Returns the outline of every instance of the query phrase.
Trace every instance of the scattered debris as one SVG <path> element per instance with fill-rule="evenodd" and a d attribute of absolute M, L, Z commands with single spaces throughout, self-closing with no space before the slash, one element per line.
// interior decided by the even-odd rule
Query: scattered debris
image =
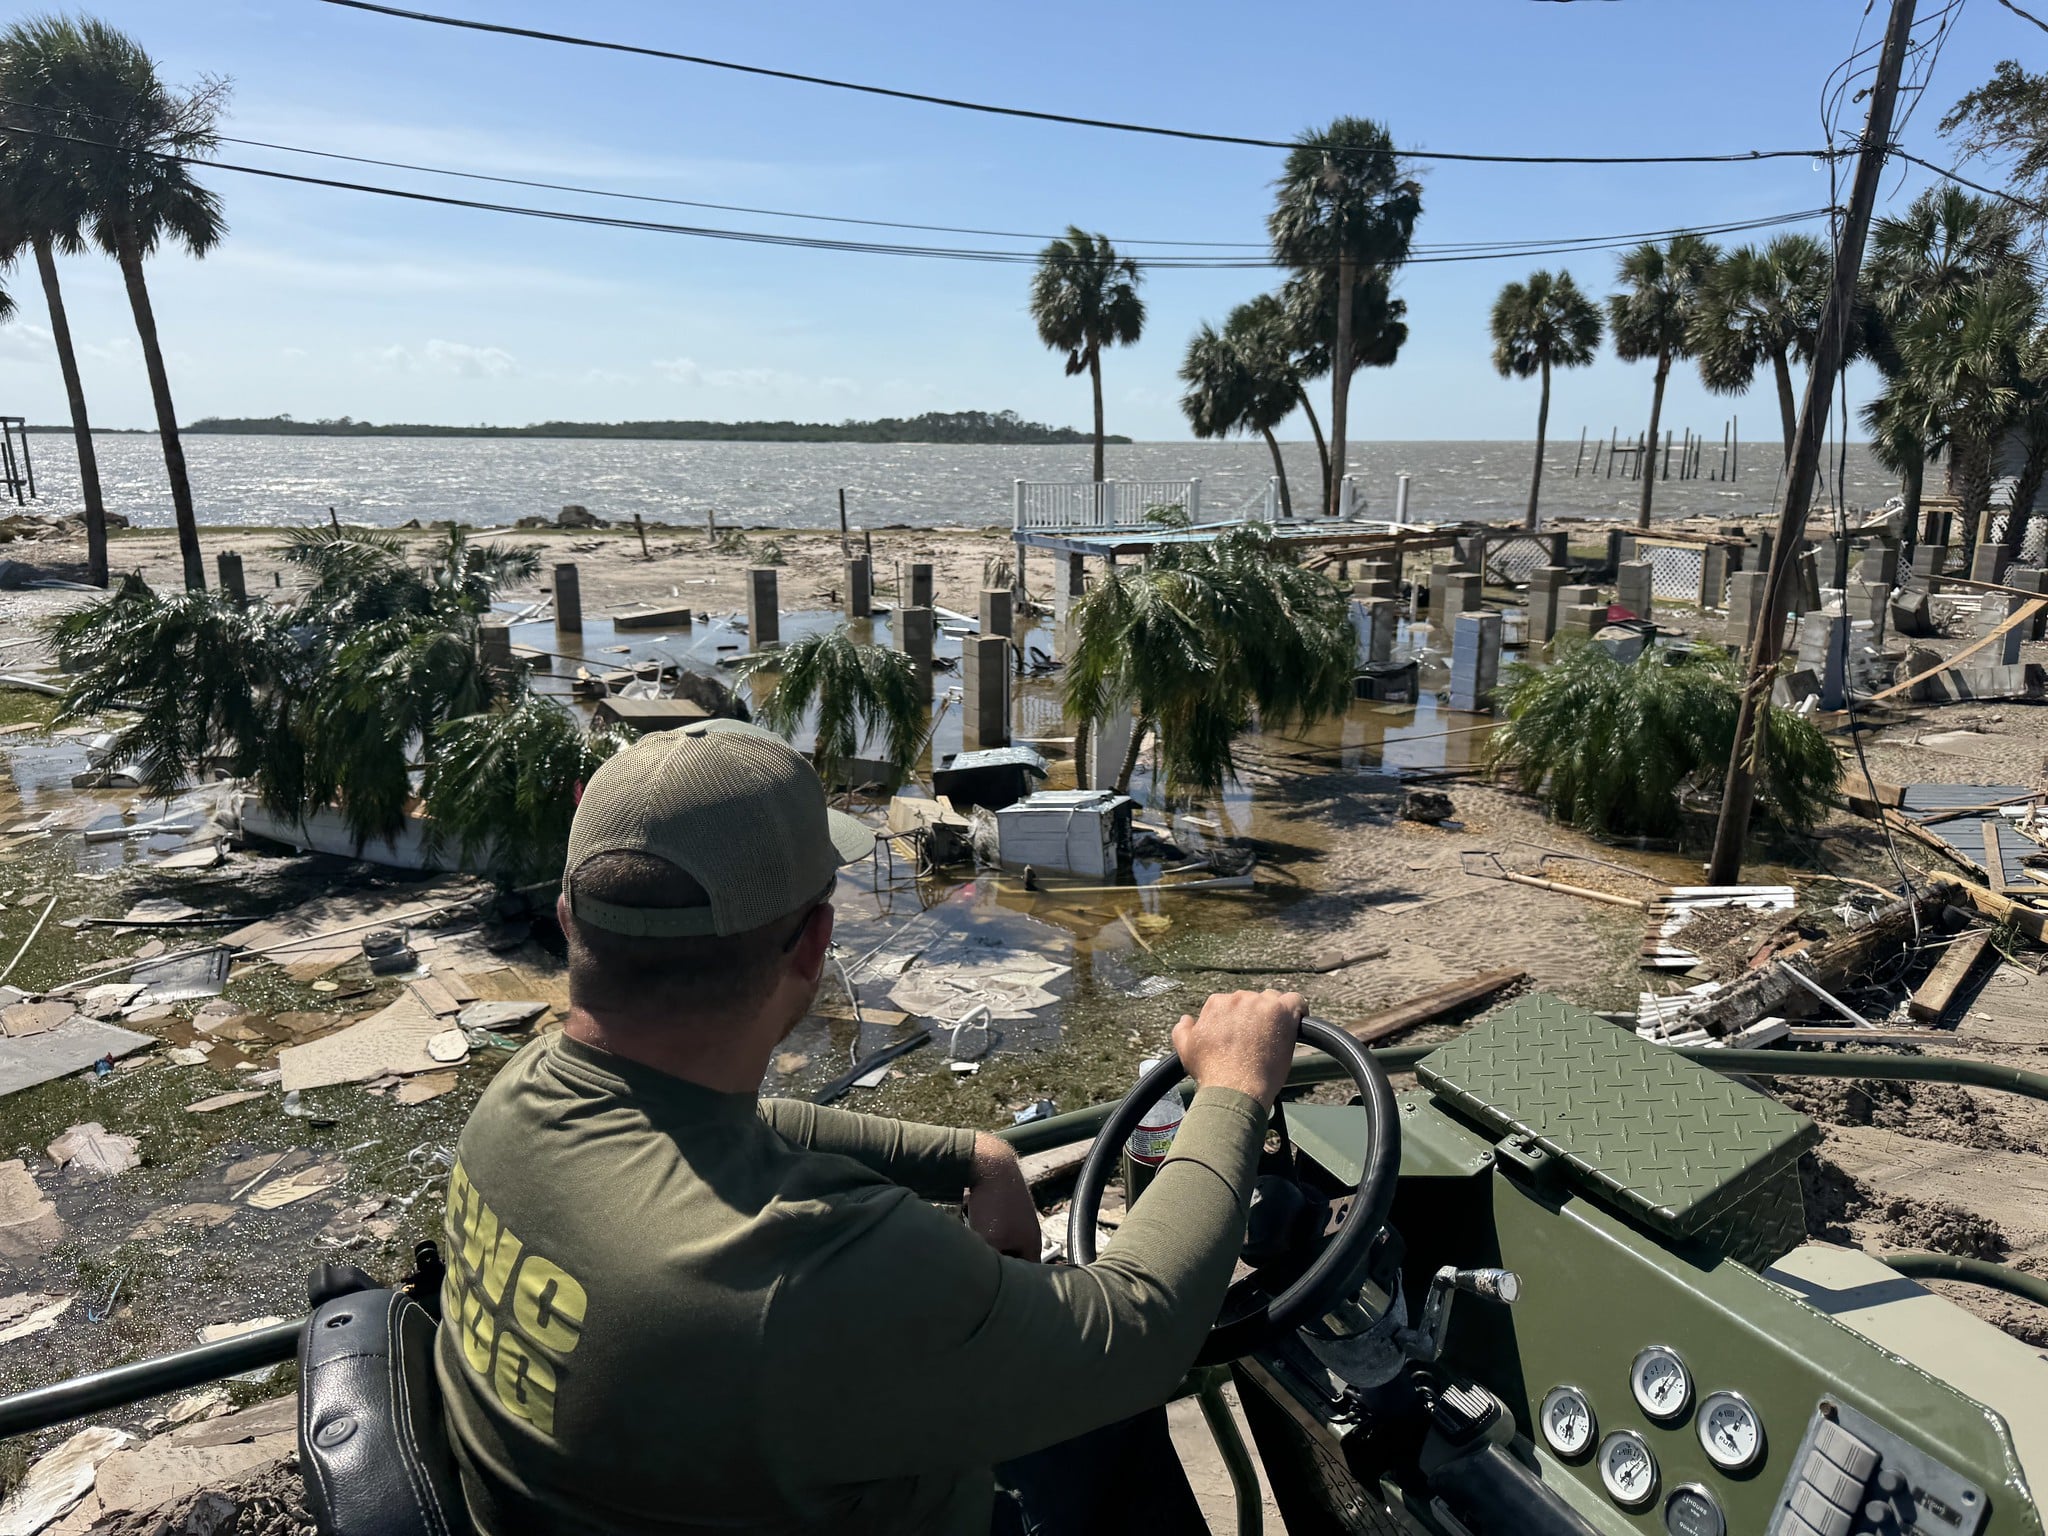
<path fill-rule="evenodd" d="M 462 1008 L 457 1016 L 457 1025 L 465 1032 L 486 1030 L 501 1031 L 522 1028 L 535 1022 L 548 1011 L 549 1003 L 533 1001 L 493 1001 L 475 1001 Z"/>
<path fill-rule="evenodd" d="M 1650 922 L 1642 943 L 1641 962 L 1645 968 L 1687 970 L 1702 964 L 1702 955 L 1693 947 L 1673 942 L 1676 936 L 1690 927 L 1702 912 L 1736 909 L 1755 912 L 1789 912 L 1797 905 L 1791 886 L 1730 886 L 1726 887 L 1678 887 L 1667 890 L 1648 904 Z"/>
<path fill-rule="evenodd" d="M 0 1162 L 0 1259 L 23 1261 L 39 1257 L 62 1239 L 65 1229 L 52 1201 L 43 1193 L 22 1159 Z"/>
<path fill-rule="evenodd" d="M 466 1060 L 469 1050 L 468 1037 L 460 1027 L 442 1031 L 430 1037 L 425 1044 L 426 1051 L 433 1061 L 446 1064 L 458 1063 Z"/>
<path fill-rule="evenodd" d="M 266 1093 L 261 1090 L 238 1090 L 221 1093 L 186 1105 L 187 1113 L 210 1113 L 226 1107 L 267 1097 Z"/>
<path fill-rule="evenodd" d="M 47 1330 L 71 1307 L 74 1298 L 29 1292 L 10 1296 L 0 1296 L 0 1344 L 11 1343 Z"/>
<path fill-rule="evenodd" d="M 1023 1125 L 1051 1118 L 1058 1112 L 1054 1100 L 1041 1098 L 1013 1113 L 1013 1125 Z"/>
<path fill-rule="evenodd" d="M 423 1103 L 439 1097 L 453 1090 L 459 1082 L 459 1074 L 452 1072 L 437 1072 L 418 1075 L 405 1080 L 395 1086 L 391 1094 L 392 1102 L 404 1105 Z"/>
<path fill-rule="evenodd" d="M 400 1076 L 433 1071 L 442 1065 L 427 1049 L 428 1041 L 445 1030 L 444 1024 L 409 993 L 366 1020 L 306 1044 L 286 1047 L 277 1053 L 282 1085 L 288 1092 L 355 1082 L 368 1082 L 387 1073 Z"/>
<path fill-rule="evenodd" d="M 80 1010 L 68 1001 L 54 1000 L 50 1001 L 16 1003 L 0 1010 L 0 1027 L 10 1037 L 17 1039 L 45 1033 L 68 1021 Z"/>
<path fill-rule="evenodd" d="M 153 962 L 136 969 L 131 979 L 144 989 L 133 999 L 136 1006 L 158 1005 L 218 996 L 227 982 L 231 958 L 229 950 L 224 947 L 214 947 Z"/>
<path fill-rule="evenodd" d="M 272 1178 L 259 1185 L 245 1197 L 245 1203 L 254 1208 L 266 1210 L 278 1209 L 333 1188 L 346 1177 L 346 1166 L 338 1159 L 330 1159 Z"/>
<path fill-rule="evenodd" d="M 111 1177 L 140 1165 L 138 1138 L 110 1133 L 97 1122 L 86 1122 L 71 1127 L 47 1147 L 49 1157 L 61 1168 L 69 1167 L 81 1170 L 95 1177 Z"/>
<path fill-rule="evenodd" d="M 70 1511 L 92 1490 L 99 1465 L 116 1451 L 135 1443 L 135 1437 L 118 1429 L 96 1426 L 78 1432 L 32 1465 L 23 1480 L 0 1505 L 0 1536 L 32 1536 Z"/>
<path fill-rule="evenodd" d="M 1423 824 L 1434 825 L 1453 819 L 1456 814 L 1455 807 L 1449 795 L 1441 791 L 1424 788 L 1409 788 L 1404 793 L 1402 808 L 1400 814 L 1402 819 Z"/>

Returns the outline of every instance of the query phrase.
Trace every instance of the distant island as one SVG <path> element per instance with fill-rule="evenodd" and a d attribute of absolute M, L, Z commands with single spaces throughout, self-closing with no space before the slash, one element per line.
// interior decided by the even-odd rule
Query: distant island
<path fill-rule="evenodd" d="M 842 422 L 837 424 L 778 421 L 729 422 L 664 420 L 609 423 L 553 421 L 514 427 L 392 423 L 380 424 L 344 417 L 306 422 L 284 414 L 266 418 L 202 417 L 183 430 L 197 434 L 350 437 L 385 437 L 613 439 L 692 441 L 913 443 L 1000 445 L 1062 445 L 1092 442 L 1092 434 L 1023 420 L 1014 411 L 929 412 L 915 417 Z M 1130 443 L 1130 437 L 1109 436 L 1106 442 Z"/>

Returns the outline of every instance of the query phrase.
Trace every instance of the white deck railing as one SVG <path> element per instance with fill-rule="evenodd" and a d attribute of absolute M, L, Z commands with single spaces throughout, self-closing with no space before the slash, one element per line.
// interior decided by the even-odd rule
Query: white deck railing
<path fill-rule="evenodd" d="M 1014 482 L 1013 528 L 1020 530 L 1067 530 L 1134 529 L 1150 527 L 1146 514 L 1153 507 L 1168 506 L 1185 509 L 1189 522 L 1200 522 L 1200 478 L 1184 480 L 1151 480 L 1084 482 Z"/>

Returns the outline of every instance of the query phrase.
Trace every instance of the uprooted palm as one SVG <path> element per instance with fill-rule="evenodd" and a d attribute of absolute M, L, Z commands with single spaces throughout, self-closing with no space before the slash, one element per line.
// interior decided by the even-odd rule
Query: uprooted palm
<path fill-rule="evenodd" d="M 922 746 L 928 705 L 910 655 L 879 645 L 857 645 L 843 627 L 803 637 L 780 650 L 754 659 L 740 674 L 746 678 L 771 668 L 779 672 L 774 685 L 755 713 L 761 725 L 793 739 L 809 719 L 814 729 L 813 765 L 829 785 L 851 785 L 858 761 L 873 761 L 877 753 L 889 769 L 889 789 L 904 781 Z"/>
<path fill-rule="evenodd" d="M 1577 645 L 1544 669 L 1516 663 L 1500 688 L 1506 720 L 1490 736 L 1491 763 L 1512 773 L 1562 821 L 1592 831 L 1618 835 L 1669 836 L 1682 826 L 1680 795 L 1687 785 L 1708 785 L 1722 774 L 1731 753 L 1739 705 L 1740 673 L 1734 661 L 1720 652 L 1698 650 L 1675 660 L 1653 648 L 1632 663 L 1618 662 L 1603 646 Z M 1759 734 L 1760 783 L 1783 823 L 1807 827 L 1824 815 L 1841 775 L 1839 760 L 1817 726 L 1788 710 L 1772 707 L 1765 710 Z"/>

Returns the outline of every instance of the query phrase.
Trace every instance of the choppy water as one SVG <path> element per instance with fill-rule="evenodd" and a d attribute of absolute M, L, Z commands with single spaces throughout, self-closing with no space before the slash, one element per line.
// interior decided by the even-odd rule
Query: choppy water
<path fill-rule="evenodd" d="M 304 438 L 189 435 L 184 441 L 202 523 L 277 526 L 325 520 L 330 506 L 345 520 L 384 525 L 452 518 L 490 527 L 578 502 L 603 517 L 696 525 L 712 510 L 722 522 L 836 527 L 838 490 L 844 487 L 856 526 L 1007 523 L 1013 480 L 1085 480 L 1089 474 L 1089 447 L 620 442 L 603 440 Z M 1357 443 L 1348 458 L 1371 509 L 1387 515 L 1397 473 L 1413 475 L 1411 515 L 1417 519 L 1502 518 L 1523 511 L 1534 443 L 1421 441 Z M 1261 441 L 1223 443 L 1140 443 L 1109 448 L 1106 471 L 1113 478 L 1201 478 L 1204 514 L 1225 517 L 1258 502 L 1273 467 Z M 1776 444 L 1744 444 L 1734 481 L 1666 479 L 1656 490 L 1658 516 L 1763 514 L 1772 506 L 1781 454 Z M 96 440 L 107 505 L 142 527 L 172 521 L 159 446 L 152 435 L 105 435 Z M 1548 516 L 1632 515 L 1640 487 L 1619 477 L 1572 476 L 1579 448 L 1576 436 L 1549 444 L 1542 502 Z M 76 462 L 65 434 L 33 437 L 41 508 L 78 511 Z M 1876 505 L 1895 487 L 1859 445 L 1850 449 L 1846 490 L 1851 504 Z M 1318 471 L 1313 443 L 1283 445 L 1299 511 L 1309 508 Z M 1717 443 L 1705 455 L 1706 470 L 1719 466 Z"/>

